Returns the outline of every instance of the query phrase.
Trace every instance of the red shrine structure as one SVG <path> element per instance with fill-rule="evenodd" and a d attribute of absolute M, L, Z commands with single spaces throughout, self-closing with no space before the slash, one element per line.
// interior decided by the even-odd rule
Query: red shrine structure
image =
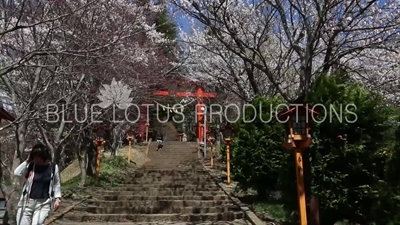
<path fill-rule="evenodd" d="M 204 98 L 214 98 L 216 97 L 215 93 L 209 93 L 204 91 L 203 87 L 200 86 L 199 82 L 191 81 L 186 80 L 188 79 L 182 78 L 173 79 L 177 81 L 178 86 L 183 85 L 195 86 L 197 91 L 193 92 L 181 91 L 159 90 L 154 91 L 153 94 L 155 96 L 165 97 L 169 96 L 174 97 L 181 97 L 183 98 L 188 97 L 192 97 L 197 98 L 196 113 L 197 117 L 196 126 L 196 136 L 201 143 L 209 129 L 209 126 L 207 122 L 206 133 L 204 133 L 204 128 L 202 127 L 204 123 L 204 114 L 207 112 L 203 112 L 202 107 L 204 103 Z M 142 139 L 145 138 L 147 118 L 148 108 L 145 104 L 154 104 L 151 102 L 143 102 L 140 110 L 139 131 L 141 135 Z M 179 87 L 176 89 L 180 89 Z"/>

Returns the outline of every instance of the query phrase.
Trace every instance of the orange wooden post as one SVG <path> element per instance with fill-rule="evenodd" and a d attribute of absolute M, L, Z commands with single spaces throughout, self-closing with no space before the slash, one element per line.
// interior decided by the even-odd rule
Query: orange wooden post
<path fill-rule="evenodd" d="M 99 175 L 100 171 L 101 155 L 101 145 L 98 145 L 97 148 L 97 154 L 96 169 L 96 183 L 98 186 L 99 182 Z"/>
<path fill-rule="evenodd" d="M 128 150 L 128 157 L 127 155 L 128 163 L 132 162 L 131 161 L 131 154 L 132 142 L 134 139 L 134 131 L 131 129 L 130 128 L 127 132 L 127 139 L 129 143 Z"/>
<path fill-rule="evenodd" d="M 207 132 L 207 137 L 208 143 L 209 141 L 211 146 L 210 151 L 210 167 L 213 167 L 214 162 L 213 157 L 214 144 L 216 141 L 216 133 L 218 133 L 214 130 L 209 130 L 211 131 Z"/>
<path fill-rule="evenodd" d="M 103 138 L 98 138 L 95 140 L 95 144 L 97 147 L 97 155 L 96 166 L 95 177 L 96 185 L 100 184 L 99 183 L 100 166 L 101 162 L 101 151 L 103 146 L 105 142 Z"/>
<path fill-rule="evenodd" d="M 149 126 L 151 124 L 147 123 L 145 124 L 146 128 L 146 142 L 148 142 L 149 138 L 148 140 Z"/>
<path fill-rule="evenodd" d="M 226 147 L 226 160 L 227 178 L 227 185 L 230 185 L 231 180 L 230 179 L 230 146 L 232 142 L 232 135 L 234 131 L 234 128 L 228 124 L 220 129 L 222 130 L 222 131 L 224 135 L 224 140 Z"/>
<path fill-rule="evenodd" d="M 213 149 L 214 145 L 212 141 L 211 143 L 210 156 L 210 167 L 212 168 L 214 163 L 213 156 Z"/>
<path fill-rule="evenodd" d="M 94 141 L 94 143 L 97 148 L 97 158 L 96 162 L 95 179 L 96 185 L 100 184 L 99 183 L 100 166 L 101 162 L 101 155 L 102 157 L 101 150 L 105 143 L 104 136 L 106 128 L 104 126 L 100 125 L 101 126 L 96 126 L 94 129 L 95 134 L 96 132 L 96 137 Z"/>
<path fill-rule="evenodd" d="M 312 140 L 310 132 L 310 128 L 308 119 L 311 114 L 318 115 L 318 112 L 312 110 L 306 105 L 298 104 L 298 105 L 291 107 L 287 110 L 284 111 L 279 114 L 279 118 L 281 121 L 285 121 L 287 125 L 286 129 L 287 133 L 287 139 L 282 146 L 288 150 L 294 150 L 295 152 L 296 175 L 299 210 L 299 215 L 300 225 L 307 225 L 306 198 L 305 193 L 304 178 L 304 174 L 302 152 L 305 149 L 311 146 Z"/>
<path fill-rule="evenodd" d="M 228 145 L 230 144 L 226 145 L 226 154 L 227 160 L 226 164 L 228 165 L 226 165 L 227 169 L 227 185 L 230 185 L 231 180 L 230 179 L 230 145 Z"/>
<path fill-rule="evenodd" d="M 299 214 L 301 225 L 305 225 L 307 224 L 306 205 L 306 200 L 305 191 L 304 180 L 302 151 L 300 149 L 296 149 L 295 152 L 296 156 L 295 158 L 296 168 L 297 188 L 298 196 L 299 210 Z"/>
<path fill-rule="evenodd" d="M 131 149 L 132 141 L 129 141 L 128 153 L 128 157 L 126 158 L 128 158 L 128 162 L 131 162 Z"/>

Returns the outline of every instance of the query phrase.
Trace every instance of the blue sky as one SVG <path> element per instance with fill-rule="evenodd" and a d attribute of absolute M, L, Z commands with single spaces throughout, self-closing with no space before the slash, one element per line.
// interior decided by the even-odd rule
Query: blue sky
<path fill-rule="evenodd" d="M 175 20 L 179 27 L 185 31 L 185 32 L 189 33 L 191 32 L 190 27 L 190 25 L 187 19 L 182 17 L 179 17 L 175 19 Z"/>
<path fill-rule="evenodd" d="M 183 16 L 182 17 L 182 12 L 180 12 L 171 4 L 167 6 L 168 12 L 169 10 L 170 15 L 173 15 L 175 21 L 178 26 L 186 32 L 190 33 L 191 32 L 190 27 L 189 21 Z"/>

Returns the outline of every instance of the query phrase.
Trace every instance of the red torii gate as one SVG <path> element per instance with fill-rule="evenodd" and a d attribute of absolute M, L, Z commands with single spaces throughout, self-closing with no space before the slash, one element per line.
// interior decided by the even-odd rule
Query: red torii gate
<path fill-rule="evenodd" d="M 197 117 L 197 121 L 196 132 L 199 142 L 202 142 L 204 139 L 204 128 L 203 130 L 202 125 L 204 122 L 204 113 L 207 113 L 202 111 L 203 102 L 203 98 L 215 98 L 215 94 L 213 93 L 208 93 L 203 90 L 203 88 L 199 87 L 198 87 L 196 92 L 177 92 L 174 94 L 172 94 L 168 91 L 156 91 L 155 90 L 154 95 L 159 96 L 167 96 L 188 97 L 196 97 L 197 99 L 196 111 Z M 207 122 L 206 133 L 208 130 L 208 124 Z"/>

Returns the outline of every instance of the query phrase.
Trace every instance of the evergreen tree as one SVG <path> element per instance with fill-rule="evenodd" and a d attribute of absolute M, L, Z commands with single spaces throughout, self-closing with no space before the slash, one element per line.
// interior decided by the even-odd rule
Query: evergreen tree
<path fill-rule="evenodd" d="M 157 17 L 155 22 L 157 27 L 157 31 L 163 33 L 169 40 L 174 41 L 176 40 L 178 35 L 177 26 L 175 22 L 171 19 L 166 8 L 161 12 L 159 13 Z M 176 47 L 177 47 L 176 42 L 171 42 L 171 44 L 166 46 L 165 45 L 164 54 L 169 57 L 174 57 L 173 52 Z"/>

